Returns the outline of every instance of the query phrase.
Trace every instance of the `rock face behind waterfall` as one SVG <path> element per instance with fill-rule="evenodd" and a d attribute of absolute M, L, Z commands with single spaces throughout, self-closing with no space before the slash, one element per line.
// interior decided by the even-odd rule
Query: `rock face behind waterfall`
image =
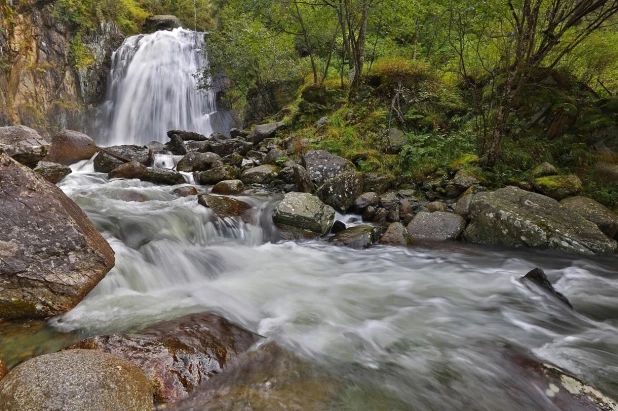
<path fill-rule="evenodd" d="M 46 317 L 64 313 L 76 305 L 105 275 L 114 265 L 114 253 L 105 240 L 97 231 L 80 208 L 61 191 L 30 170 L 22 166 L 4 154 L 0 154 L 0 260 L 0 318 L 21 318 Z"/>
<path fill-rule="evenodd" d="M 546 248 L 585 254 L 607 254 L 616 250 L 616 242 L 605 236 L 595 224 L 562 206 L 554 199 L 538 194 L 525 191 L 515 187 L 506 187 L 493 192 L 484 192 L 476 194 L 473 198 L 470 207 L 470 224 L 464 232 L 465 239 L 472 242 Z"/>

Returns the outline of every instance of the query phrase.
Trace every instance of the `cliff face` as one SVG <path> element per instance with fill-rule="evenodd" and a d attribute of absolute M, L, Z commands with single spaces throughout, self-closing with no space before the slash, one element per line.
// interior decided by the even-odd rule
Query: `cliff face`
<path fill-rule="evenodd" d="M 71 56 L 71 47 L 75 39 L 75 33 L 53 17 L 53 1 L 19 1 L 12 7 L 9 0 L 0 0 L 0 9 L 2 16 L 0 23 L 0 126 L 22 124 L 33 128 L 45 135 L 50 135 L 63 128 L 72 128 L 88 132 L 88 123 L 95 106 L 104 99 L 112 52 L 122 43 L 124 36 L 113 23 L 101 23 L 95 32 L 81 37 L 81 43 L 93 57 L 86 67 L 75 68 Z"/>

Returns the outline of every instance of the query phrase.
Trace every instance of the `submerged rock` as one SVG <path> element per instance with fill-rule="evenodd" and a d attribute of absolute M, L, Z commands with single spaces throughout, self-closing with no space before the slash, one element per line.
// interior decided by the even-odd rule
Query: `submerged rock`
<path fill-rule="evenodd" d="M 325 181 L 316 191 L 316 195 L 325 203 L 333 207 L 341 213 L 345 213 L 359 196 L 362 192 L 362 178 L 360 174 L 355 172 L 345 172 L 338 175 Z"/>
<path fill-rule="evenodd" d="M 49 143 L 40 136 L 37 131 L 21 125 L 17 126 L 0 127 L 0 150 L 17 161 L 33 169 L 47 154 L 50 147 Z"/>
<path fill-rule="evenodd" d="M 43 411 L 56 410 L 71 411 L 94 410 L 114 410 L 149 411 L 153 409 L 153 390 L 150 382 L 139 368 L 127 360 L 105 353 L 92 350 L 71 350 L 40 356 L 29 360 L 15 367 L 4 379 L 0 380 L 0 411 Z"/>
<path fill-rule="evenodd" d="M 219 374 L 236 361 L 239 355 L 247 350 L 261 338 L 257 335 L 215 314 L 193 314 L 181 318 L 167 321 L 152 325 L 134 334 L 126 335 L 121 334 L 102 336 L 87 339 L 71 347 L 76 348 L 99 350 L 126 359 L 141 369 L 154 386 L 156 401 L 165 403 L 185 398 L 212 377 Z"/>
<path fill-rule="evenodd" d="M 578 195 L 582 189 L 582 181 L 575 175 L 567 175 L 565 176 L 550 176 L 538 178 L 532 181 L 534 187 L 537 192 L 557 200 L 560 200 L 567 197 Z"/>
<path fill-rule="evenodd" d="M 326 151 L 322 150 L 310 150 L 302 156 L 302 164 L 309 174 L 310 178 L 317 186 L 321 186 L 327 180 L 345 172 L 352 172 L 356 170 L 353 164 L 344 158 L 333 155 Z M 368 192 L 373 190 L 364 190 Z"/>
<path fill-rule="evenodd" d="M 489 243 L 520 247 L 524 246 L 529 247 L 550 248 L 565 251 L 586 254 L 603 254 L 612 253 L 616 248 L 616 242 L 607 238 L 596 225 L 577 214 L 563 207 L 555 200 L 542 195 L 525 191 L 515 187 L 507 187 L 491 192 L 478 193 L 474 196 L 470 208 L 470 216 L 471 222 L 464 234 L 466 240 L 479 243 Z"/>
<path fill-rule="evenodd" d="M 52 184 L 56 184 L 62 180 L 67 176 L 73 172 L 70 167 L 55 163 L 43 161 L 40 161 L 37 165 L 34 171 L 41 176 L 46 180 Z"/>
<path fill-rule="evenodd" d="M 460 216 L 456 214 L 440 211 L 436 211 L 431 213 L 425 212 L 418 213 L 409 224 L 407 229 L 413 241 L 436 241 L 457 240 L 461 235 L 466 227 L 466 221 Z"/>
<path fill-rule="evenodd" d="M 331 207 L 325 204 L 317 197 L 308 193 L 287 193 L 274 211 L 273 220 L 280 229 L 295 238 L 320 236 L 328 233 L 334 222 L 335 214 L 335 210 Z"/>
<path fill-rule="evenodd" d="M 243 192 L 245 187 L 241 180 L 226 180 L 218 183 L 212 188 L 212 193 L 215 194 L 230 195 L 239 194 Z"/>
<path fill-rule="evenodd" d="M 217 196 L 205 194 L 198 197 L 198 203 L 203 206 L 212 209 L 215 214 L 220 218 L 237 217 L 242 216 L 254 207 L 243 201 L 238 200 L 234 198 L 222 196 Z"/>
<path fill-rule="evenodd" d="M 131 161 L 136 161 L 146 166 L 151 164 L 150 150 L 146 147 L 134 145 L 122 145 L 120 146 L 114 146 L 106 148 L 105 150 Z M 99 152 L 94 159 L 94 168 L 96 172 L 108 173 L 110 172 L 120 165 L 124 164 L 124 162 L 110 156 L 103 152 Z"/>
<path fill-rule="evenodd" d="M 545 292 L 557 298 L 562 302 L 572 309 L 573 307 L 569 300 L 561 293 L 555 290 L 552 284 L 551 284 L 543 270 L 539 268 L 535 268 L 519 279 L 525 283 L 530 283 L 534 284 L 539 287 Z"/>
<path fill-rule="evenodd" d="M 85 134 L 76 131 L 68 130 L 63 130 L 54 136 L 51 142 L 51 146 L 47 155 L 44 160 L 49 162 L 58 163 L 64 165 L 70 165 L 82 160 L 89 160 L 98 152 L 98 148 L 94 140 Z"/>
<path fill-rule="evenodd" d="M 186 187 L 181 187 L 174 189 L 173 193 L 176 194 L 181 197 L 185 197 L 189 196 L 196 195 L 198 194 L 198 190 L 195 187 L 191 186 L 184 186 Z"/>
<path fill-rule="evenodd" d="M 375 241 L 375 236 L 373 227 L 365 225 L 362 225 L 349 228 L 335 234 L 329 241 L 331 244 L 357 249 L 362 249 L 370 247 Z"/>
<path fill-rule="evenodd" d="M 46 317 L 62 314 L 74 307 L 105 275 L 114 265 L 114 252 L 80 208 L 59 189 L 41 178 L 31 170 L 19 164 L 5 154 L 0 154 L 0 179 L 2 185 L 0 199 L 0 318 L 25 318 Z"/>
<path fill-rule="evenodd" d="M 580 215 L 587 220 L 595 224 L 605 234 L 610 238 L 614 238 L 618 232 L 618 215 L 617 215 L 601 204 L 589 198 L 577 196 L 564 199 L 560 201 L 560 205 L 565 208 Z"/>

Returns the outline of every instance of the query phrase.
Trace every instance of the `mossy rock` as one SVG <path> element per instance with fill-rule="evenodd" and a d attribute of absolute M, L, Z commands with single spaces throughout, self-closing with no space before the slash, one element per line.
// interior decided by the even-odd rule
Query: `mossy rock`
<path fill-rule="evenodd" d="M 582 181 L 575 175 L 563 175 L 561 176 L 549 176 L 538 178 L 533 180 L 533 185 L 536 191 L 540 193 L 555 199 L 558 200 L 577 195 L 582 191 Z"/>
<path fill-rule="evenodd" d="M 550 176 L 554 176 L 558 174 L 557 170 L 554 166 L 547 162 L 543 162 L 532 170 L 530 173 L 531 178 L 535 179 Z"/>
<path fill-rule="evenodd" d="M 21 300 L 14 300 L 16 301 L 4 302 L 0 302 L 0 318 L 9 319 L 30 318 L 37 317 L 37 310 L 36 306 L 32 303 Z"/>
<path fill-rule="evenodd" d="M 477 165 L 479 162 L 479 158 L 477 155 L 468 153 L 463 155 L 463 156 L 449 164 L 448 171 L 452 173 L 464 168 L 468 168 L 470 166 Z"/>

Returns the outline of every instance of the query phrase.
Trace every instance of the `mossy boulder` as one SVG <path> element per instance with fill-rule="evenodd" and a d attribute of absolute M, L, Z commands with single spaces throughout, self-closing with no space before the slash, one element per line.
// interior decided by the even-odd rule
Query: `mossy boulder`
<path fill-rule="evenodd" d="M 542 194 L 550 197 L 558 201 L 564 198 L 578 195 L 582 189 L 582 181 L 575 175 L 564 175 L 560 176 L 549 176 L 533 179 L 533 185 L 536 191 Z"/>
<path fill-rule="evenodd" d="M 597 226 L 605 234 L 610 238 L 614 238 L 618 232 L 618 216 L 601 204 L 591 199 L 584 197 L 578 196 L 564 199 L 559 202 L 561 206 L 580 215 Z"/>
<path fill-rule="evenodd" d="M 557 170 L 554 166 L 547 162 L 543 162 L 532 170 L 530 173 L 530 177 L 534 179 L 550 176 L 554 176 L 558 174 Z"/>
<path fill-rule="evenodd" d="M 370 247 L 375 241 L 375 235 L 373 227 L 365 225 L 361 225 L 345 229 L 335 234 L 329 241 L 332 244 L 357 249 L 362 249 Z"/>
<path fill-rule="evenodd" d="M 243 192 L 245 187 L 243 182 L 240 180 L 227 180 L 217 183 L 212 189 L 212 194 L 230 195 L 239 194 Z"/>
<path fill-rule="evenodd" d="M 456 172 L 460 170 L 471 166 L 475 166 L 479 164 L 479 156 L 472 154 L 464 154 L 463 156 L 454 161 L 450 163 L 448 167 L 447 167 L 449 172 Z"/>
<path fill-rule="evenodd" d="M 67 176 L 73 172 L 70 167 L 55 163 L 43 161 L 40 161 L 34 170 L 37 174 L 41 175 L 44 179 L 53 184 L 56 184 L 62 180 Z"/>
<path fill-rule="evenodd" d="M 298 193 L 294 192 L 285 194 L 283 199 L 276 208 L 273 215 L 273 219 L 275 223 L 283 232 L 288 234 L 292 238 L 309 238 L 323 235 L 329 232 L 334 223 L 335 215 L 335 210 L 331 207 L 325 204 L 317 197 L 308 193 Z"/>
<path fill-rule="evenodd" d="M 266 164 L 251 168 L 243 172 L 239 179 L 246 184 L 265 184 L 272 183 L 279 175 L 281 169 L 277 166 Z"/>
<path fill-rule="evenodd" d="M 200 184 L 215 184 L 221 181 L 230 180 L 236 179 L 237 175 L 236 169 L 234 167 L 227 165 L 220 165 L 206 171 L 194 173 L 194 177 L 196 181 Z"/>

